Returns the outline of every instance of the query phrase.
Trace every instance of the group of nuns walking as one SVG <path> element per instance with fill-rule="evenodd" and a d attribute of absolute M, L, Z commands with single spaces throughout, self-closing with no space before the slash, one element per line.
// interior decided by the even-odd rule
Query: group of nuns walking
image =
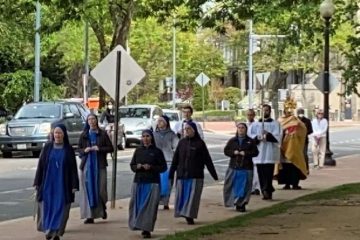
<path fill-rule="evenodd" d="M 74 149 L 69 143 L 69 139 L 65 125 L 61 124 L 56 125 L 53 130 L 50 141 L 46 143 L 41 152 L 35 177 L 34 184 L 36 191 L 37 215 L 37 226 L 38 230 L 44 232 L 46 239 L 50 239 L 59 240 L 64 233 L 68 218 L 71 204 L 74 200 L 75 192 L 80 190 L 80 210 L 82 219 L 86 219 L 83 223 L 88 224 L 94 223 L 94 219 L 100 218 L 107 219 L 106 207 L 107 197 L 107 154 L 113 151 L 113 147 L 111 141 L 105 131 L 99 128 L 97 116 L 93 114 L 89 114 L 87 118 L 85 129 L 80 136 L 79 143 L 79 155 L 81 160 L 80 167 L 80 173 L 78 176 L 78 169 Z"/>
<path fill-rule="evenodd" d="M 131 170 L 135 173 L 131 189 L 131 197 L 129 207 L 129 229 L 141 231 L 143 238 L 151 238 L 151 233 L 154 229 L 159 205 L 163 205 L 163 210 L 168 210 L 171 190 L 174 184 L 175 192 L 174 216 L 185 218 L 186 222 L 191 225 L 198 216 L 199 207 L 204 183 L 204 168 L 206 167 L 214 181 L 219 179 L 207 147 L 199 132 L 199 124 L 192 120 L 186 120 L 183 125 L 183 136 L 179 139 L 178 135 L 170 129 L 169 118 L 164 115 L 159 118 L 155 131 L 149 130 L 143 130 L 141 144 L 134 152 L 130 165 Z M 58 240 L 64 233 L 69 214 L 71 204 L 74 200 L 75 191 L 80 191 L 80 212 L 85 224 L 93 224 L 95 218 L 107 219 L 106 207 L 107 197 L 107 154 L 113 151 L 112 143 L 105 131 L 99 128 L 97 116 L 89 113 L 85 128 L 79 139 L 79 155 L 81 160 L 79 168 L 79 176 L 74 150 L 70 144 L 66 128 L 63 124 L 58 124 L 53 130 L 50 141 L 44 145 L 38 164 L 34 184 L 37 194 L 36 198 L 37 206 L 37 224 L 38 230 L 44 232 L 46 239 L 53 239 Z M 230 159 L 224 182 L 224 207 L 234 207 L 238 211 L 243 212 L 249 201 L 252 188 L 253 168 L 252 158 L 258 156 L 258 150 L 256 144 L 247 134 L 247 124 L 238 122 L 236 135 L 227 142 L 224 152 Z"/>

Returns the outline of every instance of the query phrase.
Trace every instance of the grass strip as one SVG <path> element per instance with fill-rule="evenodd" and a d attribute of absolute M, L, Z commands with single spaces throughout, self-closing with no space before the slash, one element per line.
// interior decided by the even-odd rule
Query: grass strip
<path fill-rule="evenodd" d="M 291 200 L 276 204 L 272 206 L 257 210 L 248 214 L 228 219 L 224 221 L 219 222 L 203 226 L 187 231 L 178 232 L 174 234 L 168 235 L 161 239 L 168 240 L 194 240 L 203 237 L 222 233 L 230 229 L 235 228 L 248 226 L 252 221 L 252 220 L 286 212 L 290 208 L 296 207 L 298 202 L 311 201 L 317 200 L 332 199 L 345 199 L 347 196 L 355 194 L 360 194 L 360 183 L 353 183 L 342 185 L 332 188 L 314 193 Z"/>

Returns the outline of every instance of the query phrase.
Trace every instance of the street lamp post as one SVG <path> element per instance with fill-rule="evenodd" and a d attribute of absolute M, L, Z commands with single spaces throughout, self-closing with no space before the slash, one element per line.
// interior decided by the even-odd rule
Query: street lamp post
<path fill-rule="evenodd" d="M 324 119 L 325 117 L 329 123 L 329 46 L 330 24 L 330 20 L 333 14 L 335 9 L 334 5 L 331 0 L 324 0 L 320 6 L 320 13 L 323 18 L 325 22 L 324 37 L 324 75 L 323 73 L 324 79 Z M 326 133 L 326 147 L 325 160 L 324 165 L 332 166 L 336 166 L 336 162 L 332 157 L 333 154 L 330 149 L 329 138 L 329 126 Z"/>

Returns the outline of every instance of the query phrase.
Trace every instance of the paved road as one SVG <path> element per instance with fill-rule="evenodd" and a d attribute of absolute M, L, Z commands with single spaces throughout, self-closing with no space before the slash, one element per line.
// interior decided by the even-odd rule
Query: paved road
<path fill-rule="evenodd" d="M 29 216 L 33 214 L 33 201 L 31 197 L 33 193 L 32 183 L 37 163 L 37 159 L 30 157 L 21 157 L 23 158 L 4 159 L 0 158 L 0 221 L 17 218 L 25 216 Z M 331 149 L 334 153 L 334 158 L 360 153 L 360 129 L 354 128 L 339 128 L 331 131 L 330 135 Z M 133 174 L 129 169 L 129 164 L 134 148 L 119 152 L 119 156 L 117 178 L 117 198 L 124 198 L 130 196 L 130 190 Z M 228 135 L 206 133 L 207 144 L 219 175 L 220 179 L 223 179 L 228 162 L 228 160 L 223 154 L 223 148 L 226 142 L 231 137 Z M 108 171 L 109 183 L 111 182 L 111 162 Z M 211 178 L 207 175 L 204 183 L 209 183 L 213 182 Z M 109 194 L 111 185 L 109 184 Z"/>

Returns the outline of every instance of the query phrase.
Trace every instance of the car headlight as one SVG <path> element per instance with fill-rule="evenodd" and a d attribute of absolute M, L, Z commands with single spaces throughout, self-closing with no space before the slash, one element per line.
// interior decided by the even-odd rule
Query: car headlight
<path fill-rule="evenodd" d="M 6 135 L 6 124 L 0 124 L 0 135 Z"/>
<path fill-rule="evenodd" d="M 51 130 L 51 123 L 43 123 L 39 125 L 39 131 L 37 131 L 41 134 L 49 134 Z"/>

